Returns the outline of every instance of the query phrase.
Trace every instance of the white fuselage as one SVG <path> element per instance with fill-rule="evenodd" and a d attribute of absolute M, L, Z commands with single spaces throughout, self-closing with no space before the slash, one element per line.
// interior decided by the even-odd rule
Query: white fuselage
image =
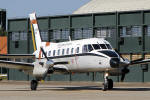
<path fill-rule="evenodd" d="M 45 42 L 42 42 L 42 45 L 48 57 L 54 61 L 55 62 L 62 62 L 62 64 L 56 65 L 53 66 L 56 67 L 64 68 L 71 72 L 94 72 L 107 71 L 115 69 L 110 63 L 110 61 L 112 58 L 120 61 L 120 57 L 119 56 L 112 48 L 109 42 L 101 38 L 90 38 L 92 39 L 87 39 L 71 41 L 58 43 L 50 43 L 47 47 Z M 41 52 L 37 50 L 35 53 L 37 58 L 39 58 L 39 52 Z M 44 58 L 43 54 L 40 54 L 41 58 Z"/>

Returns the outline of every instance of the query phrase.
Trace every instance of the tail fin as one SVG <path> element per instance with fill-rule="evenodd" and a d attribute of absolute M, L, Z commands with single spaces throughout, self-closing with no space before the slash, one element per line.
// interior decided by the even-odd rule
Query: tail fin
<path fill-rule="evenodd" d="M 35 13 L 31 13 L 30 15 L 29 13 L 31 27 L 32 37 L 34 49 L 34 51 L 39 50 L 40 50 L 41 44 L 42 44 L 41 41 L 42 43 L 40 33 L 39 31 L 38 24 L 36 18 L 36 14 Z"/>

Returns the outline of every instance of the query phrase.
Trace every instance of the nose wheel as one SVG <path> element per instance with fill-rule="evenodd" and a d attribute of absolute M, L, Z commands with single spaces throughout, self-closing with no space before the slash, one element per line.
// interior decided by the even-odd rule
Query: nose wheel
<path fill-rule="evenodd" d="M 38 85 L 38 81 L 36 80 L 32 80 L 31 83 L 31 90 L 36 90 Z"/>
<path fill-rule="evenodd" d="M 108 74 L 106 74 L 105 73 L 103 86 L 102 90 L 104 91 L 113 89 L 113 80 L 112 79 L 108 79 Z"/>

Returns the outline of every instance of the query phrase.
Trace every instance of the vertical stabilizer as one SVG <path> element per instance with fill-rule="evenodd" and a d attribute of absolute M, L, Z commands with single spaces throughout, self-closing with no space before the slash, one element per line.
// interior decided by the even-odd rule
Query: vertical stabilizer
<path fill-rule="evenodd" d="M 32 37 L 34 49 L 34 51 L 39 50 L 40 50 L 41 44 L 42 44 L 41 41 L 42 43 L 40 33 L 39 31 L 38 24 L 36 18 L 36 14 L 35 13 L 31 13 L 30 15 L 29 13 L 31 27 Z"/>

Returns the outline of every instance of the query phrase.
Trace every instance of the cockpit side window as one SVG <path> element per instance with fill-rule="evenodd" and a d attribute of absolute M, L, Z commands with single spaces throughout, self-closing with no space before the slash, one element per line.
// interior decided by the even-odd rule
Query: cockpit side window
<path fill-rule="evenodd" d="M 84 45 L 82 51 L 83 53 L 88 52 L 88 46 L 86 45 Z"/>
<path fill-rule="evenodd" d="M 92 44 L 95 50 L 100 49 L 100 46 L 97 44 Z"/>
<path fill-rule="evenodd" d="M 107 49 L 107 48 L 105 44 L 100 44 L 100 47 L 103 49 Z"/>
<path fill-rule="evenodd" d="M 113 48 L 109 45 L 111 44 L 106 44 L 106 45 L 108 49 L 112 49 Z"/>
<path fill-rule="evenodd" d="M 93 49 L 94 48 L 90 45 L 92 44 L 88 44 L 88 50 L 90 53 Z"/>

